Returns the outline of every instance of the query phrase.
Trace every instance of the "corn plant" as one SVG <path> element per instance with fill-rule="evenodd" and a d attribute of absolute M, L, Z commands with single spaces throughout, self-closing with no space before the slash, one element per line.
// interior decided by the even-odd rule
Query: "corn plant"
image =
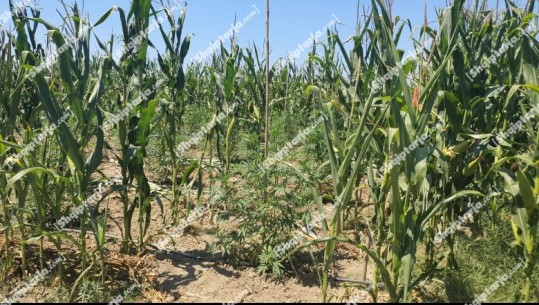
<path fill-rule="evenodd" d="M 21 70 L 21 80 L 35 84 L 35 93 L 44 105 L 42 109 L 49 125 L 57 127 L 53 132 L 63 155 L 68 161 L 69 165 L 63 174 L 72 179 L 67 180 L 59 176 L 56 170 L 44 167 L 49 149 L 49 140 L 44 141 L 43 155 L 36 158 L 24 154 L 23 159 L 15 160 L 15 165 L 12 169 L 12 174 L 6 183 L 5 192 L 13 188 L 17 192 L 19 216 L 18 221 L 23 239 L 21 253 L 24 262 L 27 231 L 24 202 L 27 197 L 26 193 L 29 188 L 33 191 L 37 207 L 38 231 L 32 233 L 32 239 L 40 240 L 40 261 L 44 268 L 43 237 L 50 237 L 61 251 L 59 236 L 69 237 L 61 232 L 52 232 L 46 225 L 50 207 L 57 218 L 61 216 L 61 202 L 64 198 L 60 195 L 67 182 L 67 188 L 77 208 L 85 201 L 91 178 L 101 160 L 103 136 L 96 125 L 102 124 L 102 117 L 97 107 L 97 103 L 103 91 L 102 83 L 90 77 L 89 64 L 89 28 L 85 20 L 79 17 L 77 6 L 73 7 L 74 19 L 73 43 L 66 42 L 66 37 L 58 29 L 39 18 L 39 14 L 33 11 L 33 17 L 28 17 L 23 11 L 13 15 L 13 21 L 17 25 L 18 43 L 14 48 L 26 70 Z M 44 25 L 48 31 L 50 42 L 54 43 L 59 50 L 55 70 L 50 70 L 51 77 L 45 78 L 44 74 L 49 71 L 45 66 L 45 60 L 40 53 L 32 52 L 29 47 L 35 44 L 34 36 L 38 24 Z M 86 242 L 86 228 L 89 220 L 85 214 L 80 217 L 81 236 L 79 242 L 72 239 L 82 254 L 82 269 L 89 269 Z M 85 154 L 81 148 L 83 143 L 88 143 L 91 137 L 96 137 L 96 146 L 84 163 Z M 51 89 L 57 78 L 66 95 L 66 103 L 61 102 Z M 62 117 L 66 113 L 65 109 L 71 112 L 76 120 L 71 127 Z M 96 78 L 101 77 L 107 71 L 107 60 L 101 62 Z M 51 183 L 57 185 L 54 199 L 49 197 L 46 190 Z M 78 83 L 73 81 L 73 74 L 81 75 Z M 30 113 L 28 118 L 39 117 L 39 113 Z M 28 129 L 24 138 L 28 139 L 32 130 Z M 35 144 L 31 143 L 34 149 L 38 149 Z M 81 137 L 74 137 L 77 132 Z M 24 30 L 27 24 L 29 31 Z M 53 180 L 48 179 L 47 175 L 51 176 Z M 75 54 L 80 56 L 74 58 Z M 30 42 L 26 41 L 27 36 Z"/>
<path fill-rule="evenodd" d="M 103 15 L 96 24 L 97 25 L 105 21 L 114 11 L 118 10 L 122 27 L 123 49 L 115 49 L 114 54 L 109 52 L 114 47 L 107 49 L 103 43 L 99 43 L 100 47 L 111 57 L 117 56 L 119 62 L 112 61 L 112 67 L 117 71 L 122 87 L 122 93 L 119 98 L 120 107 L 128 114 L 120 117 L 117 123 L 122 155 L 116 156 L 121 166 L 122 184 L 134 186 L 138 194 L 132 201 L 128 195 L 128 188 L 122 192 L 124 222 L 122 230 L 123 238 L 123 251 L 128 251 L 133 243 L 133 239 L 131 235 L 131 225 L 135 210 L 138 209 L 138 223 L 139 235 L 137 247 L 141 251 L 144 246 L 144 239 L 151 220 L 151 203 L 153 198 L 148 181 L 144 171 L 144 160 L 146 156 L 146 148 L 149 142 L 150 135 L 159 119 L 156 115 L 157 100 L 155 99 L 158 82 L 155 77 L 148 73 L 147 52 L 150 43 L 148 36 L 151 17 L 151 1 L 133 1 L 128 15 L 120 8 L 113 8 Z M 139 101 L 134 105 L 134 101 Z"/>
<path fill-rule="evenodd" d="M 158 62 L 162 72 L 164 73 L 167 79 L 166 84 L 169 91 L 162 93 L 162 105 L 165 118 L 163 129 L 163 139 L 165 143 L 172 160 L 172 184 L 173 202 L 172 213 L 173 223 L 177 225 L 177 216 L 179 199 L 177 178 L 179 170 L 179 162 L 176 150 L 178 143 L 177 136 L 180 130 L 182 118 L 186 108 L 186 99 L 183 91 L 185 84 L 184 61 L 189 49 L 191 36 L 187 35 L 182 42 L 182 33 L 184 25 L 187 7 L 184 7 L 177 21 L 174 19 L 174 15 L 167 8 L 162 9 L 166 15 L 171 29 L 167 35 L 161 23 L 159 23 L 159 29 L 166 46 L 166 52 L 164 55 L 158 54 Z"/>
<path fill-rule="evenodd" d="M 534 145 L 525 153 L 501 158 L 492 166 L 504 179 L 505 192 L 514 198 L 514 205 L 512 210 L 511 223 L 515 238 L 514 245 L 521 248 L 523 255 L 526 259 L 524 272 L 525 282 L 522 292 L 522 300 L 529 303 L 533 295 L 538 296 L 539 287 L 533 287 L 533 272 L 539 261 L 537 256 L 538 246 L 537 240 L 539 221 L 539 207 L 537 201 L 539 190 L 539 176 L 537 176 L 537 145 L 539 141 L 537 129 L 529 122 L 525 122 L 529 142 L 534 141 Z M 529 110 L 526 104 L 536 108 L 539 104 L 539 82 L 537 64 L 539 57 L 539 50 L 537 42 L 532 43 L 531 38 L 525 36 L 522 45 L 522 66 L 521 71 L 525 84 L 513 86 L 507 99 L 518 94 L 519 90 L 523 91 L 525 99 L 520 99 L 520 105 L 523 112 L 528 112 Z M 512 161 L 516 161 L 522 164 L 524 170 L 509 171 L 501 166 Z M 500 144 L 498 152 L 509 150 L 509 154 L 503 152 L 502 155 L 513 155 L 512 146 Z"/>

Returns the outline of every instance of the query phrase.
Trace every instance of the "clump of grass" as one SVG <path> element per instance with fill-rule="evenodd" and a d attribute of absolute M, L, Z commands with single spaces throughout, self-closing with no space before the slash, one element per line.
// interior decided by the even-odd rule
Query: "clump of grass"
<path fill-rule="evenodd" d="M 81 285 L 78 293 L 77 302 L 89 302 L 94 303 L 99 302 L 103 302 L 107 301 L 108 294 L 104 286 L 98 282 L 93 281 L 89 280 L 84 280 Z"/>
<path fill-rule="evenodd" d="M 458 269 L 444 269 L 434 274 L 431 278 L 421 289 L 425 301 L 434 302 L 470 303 L 487 288 L 497 281 L 498 277 L 507 273 L 519 263 L 519 252 L 507 242 L 513 237 L 510 227 L 506 224 L 493 228 L 485 228 L 483 235 L 469 238 L 462 234 L 456 235 L 455 248 L 455 253 Z M 504 285 L 500 287 L 487 297 L 488 302 L 517 302 L 521 297 L 521 290 L 525 280 L 520 276 L 522 269 L 507 280 Z M 425 257 L 420 256 L 419 263 L 421 267 L 424 263 Z"/>

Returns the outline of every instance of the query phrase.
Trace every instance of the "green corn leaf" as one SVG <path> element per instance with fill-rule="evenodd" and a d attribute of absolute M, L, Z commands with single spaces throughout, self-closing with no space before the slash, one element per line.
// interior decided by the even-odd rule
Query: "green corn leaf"
<path fill-rule="evenodd" d="M 136 141 L 137 145 L 145 147 L 149 142 L 149 138 L 151 127 L 151 123 L 155 113 L 157 102 L 157 100 L 150 100 L 148 104 L 147 108 L 141 111 L 141 115 L 140 119 L 138 123 L 137 132 L 137 139 Z"/>
<path fill-rule="evenodd" d="M 122 9 L 116 6 L 114 6 L 106 12 L 93 24 L 92 28 L 94 28 L 98 26 L 104 22 L 109 18 L 111 14 Z"/>
<path fill-rule="evenodd" d="M 518 228 L 517 232 L 515 232 L 515 236 L 517 240 L 520 240 L 523 244 L 528 253 L 532 253 L 533 249 L 533 235 L 532 237 L 529 225 L 529 220 L 527 212 L 525 208 L 519 208 L 516 210 L 516 214 L 512 214 L 512 218 L 511 218 L 513 222 Z"/>
<path fill-rule="evenodd" d="M 103 156 L 104 143 L 105 139 L 104 133 L 103 129 L 99 127 L 103 122 L 103 117 L 100 111 L 98 109 L 97 113 L 98 121 L 98 125 L 94 133 L 96 138 L 96 144 L 95 149 L 93 153 L 86 162 L 86 178 L 85 176 L 86 181 L 89 181 L 92 175 L 101 163 Z"/>
<path fill-rule="evenodd" d="M 449 203 L 454 201 L 457 199 L 472 195 L 483 196 L 485 195 L 481 193 L 476 191 L 467 190 L 463 190 L 455 193 L 449 197 L 443 200 L 439 203 L 431 207 L 420 216 L 418 220 L 422 232 L 425 229 L 429 221 L 440 209 L 444 207 Z"/>
<path fill-rule="evenodd" d="M 77 169 L 82 171 L 84 168 L 84 163 L 80 147 L 72 132 L 65 123 L 59 126 L 56 132 L 57 133 L 57 137 L 62 148 L 72 162 L 73 162 Z M 50 122 L 58 122 L 62 116 L 60 108 L 61 108 L 52 96 L 46 81 L 42 74 L 38 73 L 35 78 L 42 101 L 45 105 L 46 112 Z"/>
<path fill-rule="evenodd" d="M 522 171 L 519 171 L 515 174 L 517 174 L 518 183 L 519 187 L 520 195 L 522 197 L 526 210 L 530 213 L 535 209 L 537 205 L 535 196 L 534 196 L 533 192 L 533 188 L 530 181 L 528 179 Z"/>
<path fill-rule="evenodd" d="M 13 176 L 13 177 L 9 178 L 5 187 L 4 190 L 7 193 L 11 187 L 29 174 L 32 174 L 42 172 L 48 173 L 55 177 L 59 177 L 58 173 L 55 171 L 51 169 L 40 167 L 32 167 L 34 168 L 29 168 L 22 170 Z"/>
<path fill-rule="evenodd" d="M 188 34 L 181 45 L 179 60 L 180 58 L 180 64 L 184 65 L 183 64 L 185 59 L 188 53 L 190 46 L 192 34 Z"/>

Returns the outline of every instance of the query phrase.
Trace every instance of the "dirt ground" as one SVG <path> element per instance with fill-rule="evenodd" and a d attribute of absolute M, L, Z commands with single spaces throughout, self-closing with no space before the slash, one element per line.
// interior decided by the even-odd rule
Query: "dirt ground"
<path fill-rule="evenodd" d="M 122 232 L 112 220 L 108 222 L 107 262 L 108 276 L 113 279 L 107 282 L 107 288 L 119 294 L 137 282 L 141 285 L 138 293 L 129 298 L 129 302 L 217 302 L 221 303 L 228 302 L 240 303 L 245 302 L 320 302 L 322 298 L 317 274 L 312 267 L 312 262 L 309 256 L 301 257 L 299 262 L 294 262 L 295 271 L 279 279 L 269 276 L 259 276 L 255 267 L 233 267 L 220 261 L 209 253 L 209 246 L 214 239 L 212 234 L 219 224 L 214 224 L 210 215 L 205 214 L 202 218 L 194 222 L 180 236 L 176 236 L 167 244 L 165 252 L 150 248 L 137 256 L 120 255 L 119 238 Z M 360 279 L 364 254 L 349 245 L 338 245 L 329 292 L 329 297 L 331 302 L 367 302 L 371 300 L 363 286 L 352 287 L 334 278 Z M 55 300 L 56 291 L 54 286 L 59 286 L 58 278 L 53 280 L 51 288 L 42 283 L 33 288 L 21 301 L 40 302 Z M 155 243 L 163 237 L 163 233 L 172 229 L 164 225 L 160 209 L 153 206 L 152 222 L 148 234 Z M 122 224 L 122 205 L 119 195 L 113 194 L 107 198 L 102 205 L 116 222 Z M 80 272 L 76 258 L 78 253 L 67 251 L 66 272 L 67 282 L 74 281 Z M 100 169 L 106 177 L 121 177 L 118 165 L 113 159 L 103 161 Z M 20 270 L 11 270 L 11 279 L 18 279 L 11 282 L 0 291 L 0 296 L 24 283 L 20 278 Z M 53 261 L 56 253 L 53 243 L 45 242 L 44 246 Z M 34 251 L 36 259 L 32 260 L 35 272 L 39 265 L 37 261 L 37 243 L 30 246 Z M 138 225 L 134 216 L 132 237 L 138 238 Z M 367 269 L 367 280 L 372 279 L 373 265 L 371 260 Z M 380 290 L 378 301 L 387 301 L 388 297 L 384 290 Z M 170 201 L 163 200 L 165 214 L 170 210 Z M 5 247 L 5 241 L 0 237 L 0 251 Z M 65 241 L 63 246 L 68 249 L 73 246 Z M 87 241 L 90 245 L 95 238 L 88 236 Z M 17 249 L 16 245 L 11 245 L 13 249 Z"/>
<path fill-rule="evenodd" d="M 109 266 L 109 275 L 114 274 L 116 281 L 108 283 L 118 294 L 134 284 L 134 278 L 143 285 L 139 294 L 128 300 L 136 302 L 174 302 L 183 303 L 216 302 L 220 303 L 229 302 L 239 303 L 244 302 L 280 302 L 287 303 L 310 302 L 321 302 L 321 294 L 316 273 L 299 273 L 297 277 L 286 277 L 280 280 L 267 276 L 259 276 L 255 268 L 249 267 L 234 268 L 225 264 L 188 258 L 174 253 L 149 252 L 139 257 L 125 256 L 117 253 L 109 253 L 107 259 Z M 345 287 L 339 283 L 334 283 L 328 292 L 332 302 L 366 302 L 370 300 L 365 290 L 354 287 Z M 359 279 L 360 261 L 353 259 L 351 253 L 347 253 L 346 249 L 340 249 L 335 268 L 339 277 Z M 204 249 L 210 236 L 206 235 L 193 236 L 189 235 L 179 238 L 183 248 L 190 249 L 184 253 L 195 255 L 208 256 Z M 21 302 L 44 302 L 54 298 L 54 290 L 41 284 L 33 288 Z M 13 287 L 21 285 L 22 280 L 8 284 Z M 380 301 L 388 298 L 381 290 Z M 367 278 L 372 277 L 372 266 L 370 266 Z M 70 278 L 75 278 L 75 274 Z"/>

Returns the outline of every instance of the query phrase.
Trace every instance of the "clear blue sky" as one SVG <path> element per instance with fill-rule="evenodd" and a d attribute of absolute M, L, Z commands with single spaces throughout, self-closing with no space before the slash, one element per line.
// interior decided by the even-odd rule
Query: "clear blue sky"
<path fill-rule="evenodd" d="M 281 57 L 287 56 L 288 52 L 293 51 L 313 33 L 322 29 L 336 16 L 340 22 L 337 27 L 342 37 L 346 39 L 353 34 L 356 22 L 357 0 L 271 0 L 271 44 L 272 60 Z M 255 42 L 258 47 L 263 47 L 265 28 L 265 0 L 190 0 L 188 4 L 188 10 L 185 26 L 185 32 L 194 33 L 188 58 L 194 57 L 198 52 L 206 50 L 210 45 L 231 28 L 235 15 L 239 21 L 251 13 L 257 13 L 238 32 L 240 46 L 246 46 Z M 398 15 L 405 19 L 410 19 L 416 31 L 422 24 L 424 16 L 424 0 L 394 0 L 393 15 Z M 90 16 L 90 20 L 94 22 L 113 5 L 122 7 L 127 11 L 130 5 L 130 0 L 112 0 L 108 1 L 98 0 L 78 0 L 79 6 L 83 3 L 85 12 Z M 42 18 L 56 25 L 61 25 L 61 21 L 56 10 L 64 11 L 58 0 L 35 0 L 42 9 Z M 107 22 L 96 28 L 95 33 L 103 40 L 107 41 L 112 32 L 119 34 L 121 30 L 117 13 Z M 427 14 L 429 22 L 436 21 L 436 8 L 446 7 L 446 0 L 427 0 Z M 154 31 L 150 36 L 160 50 L 164 49 L 158 31 Z M 406 50 L 411 49 L 411 43 L 408 39 L 409 34 L 405 33 L 400 47 Z M 0 13 L 8 10 L 7 0 L 0 0 Z M 360 6 L 365 5 L 368 12 L 370 0 L 360 0 Z M 300 60 L 304 59 L 306 52 L 302 52 Z M 69 5 L 76 0 L 65 0 Z M 260 14 L 255 10 L 254 5 L 258 8 Z M 495 6 L 496 0 L 490 0 Z M 174 13 L 179 15 L 179 10 Z M 98 46 L 93 46 L 96 51 Z"/>

